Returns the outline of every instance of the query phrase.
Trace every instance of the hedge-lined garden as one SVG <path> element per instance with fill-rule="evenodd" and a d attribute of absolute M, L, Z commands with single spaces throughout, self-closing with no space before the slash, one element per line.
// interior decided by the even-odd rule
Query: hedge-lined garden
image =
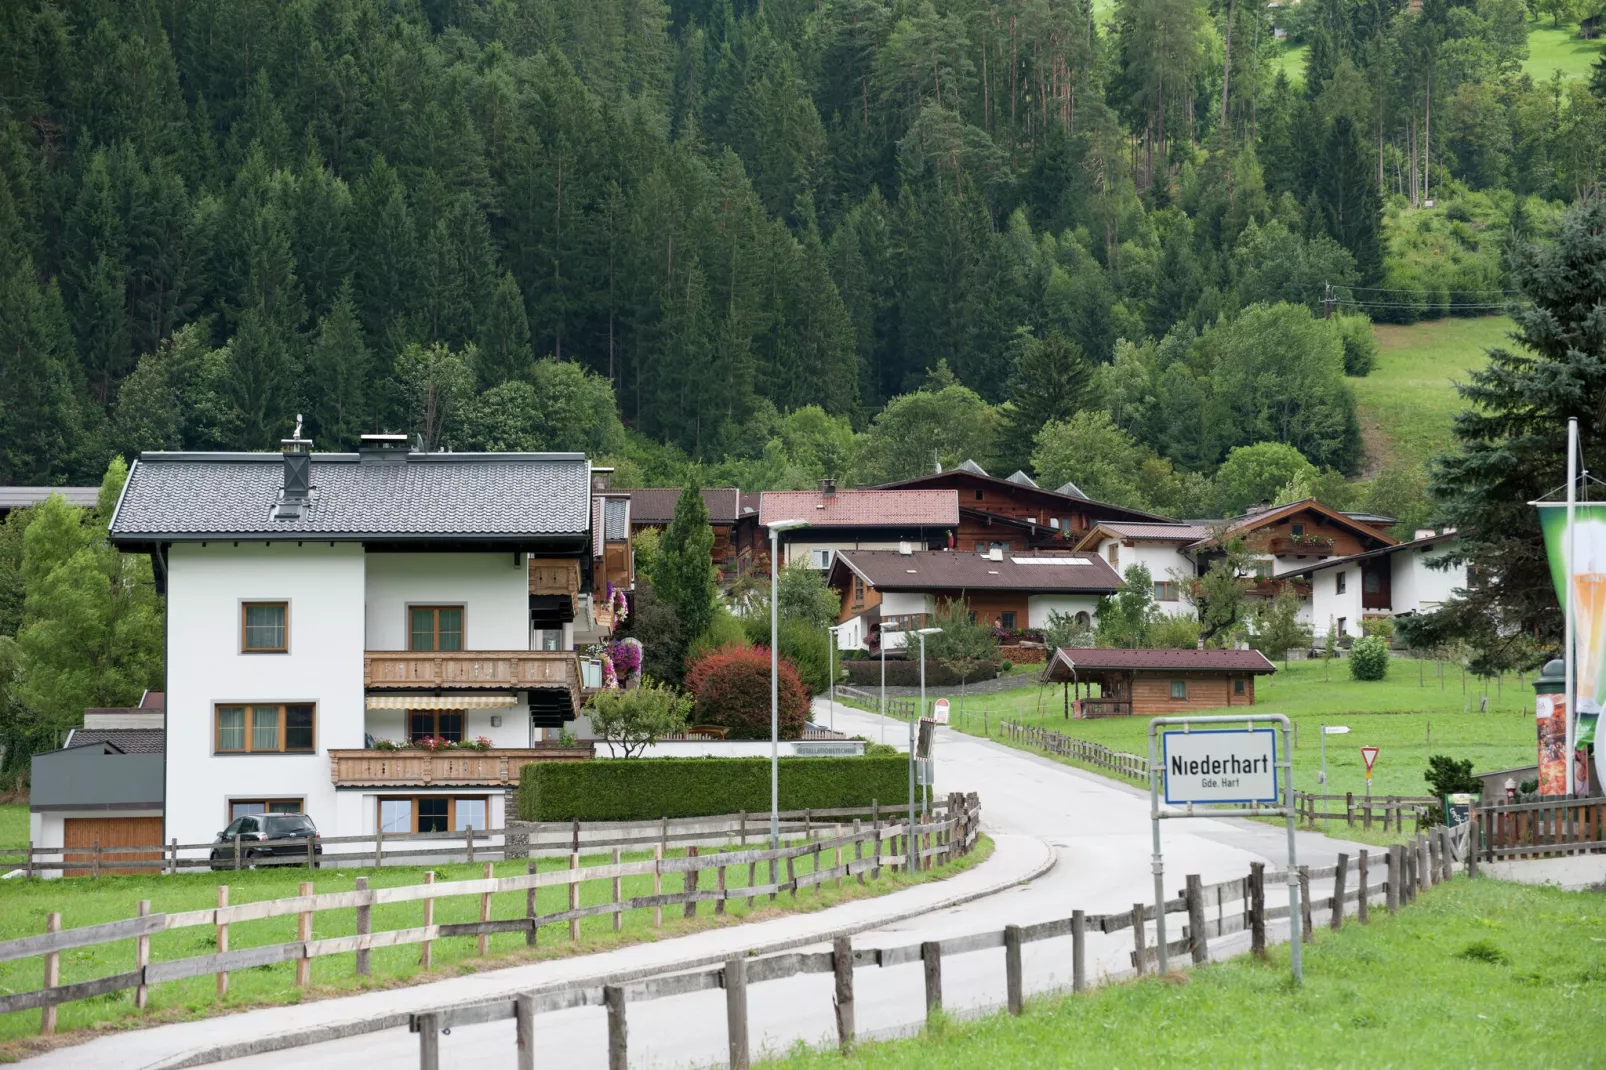
<path fill-rule="evenodd" d="M 768 812 L 770 804 L 770 759 L 758 758 L 692 758 L 611 760 L 583 762 L 534 762 L 523 766 L 519 796 L 519 818 L 528 821 L 585 820 L 643 820 L 727 814 L 744 810 L 755 813 Z M 780 809 L 789 810 L 867 806 L 876 801 L 888 809 L 908 803 L 908 764 L 902 755 L 888 756 L 780 758 Z"/>

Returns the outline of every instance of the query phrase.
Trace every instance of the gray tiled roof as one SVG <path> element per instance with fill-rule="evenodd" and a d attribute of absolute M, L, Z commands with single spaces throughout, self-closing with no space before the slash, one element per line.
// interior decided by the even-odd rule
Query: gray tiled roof
<path fill-rule="evenodd" d="M 42 487 L 18 486 L 0 486 L 0 510 L 7 510 L 39 504 L 54 493 L 62 496 L 68 504 L 83 507 L 93 507 L 98 503 L 99 488 L 62 486 Z"/>
<path fill-rule="evenodd" d="M 149 753 L 163 753 L 164 730 L 160 729 L 95 729 L 77 728 L 72 731 L 67 745 L 72 747 L 100 743 L 111 743 L 126 754 Z"/>
<path fill-rule="evenodd" d="M 311 463 L 312 502 L 294 519 L 274 519 L 283 484 L 283 462 L 279 454 L 146 453 L 134 465 L 110 528 L 113 541 L 234 535 L 369 537 L 472 537 L 586 533 L 590 526 L 589 466 L 583 454 L 421 454 L 360 462 L 357 454 L 312 454 Z"/>

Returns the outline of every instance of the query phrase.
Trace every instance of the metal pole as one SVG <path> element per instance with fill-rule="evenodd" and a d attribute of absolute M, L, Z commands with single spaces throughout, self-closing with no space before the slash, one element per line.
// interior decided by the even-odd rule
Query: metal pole
<path fill-rule="evenodd" d="M 828 671 L 830 678 L 829 686 L 830 690 L 830 727 L 834 732 L 835 685 L 834 654 L 836 635 L 836 628 L 831 626 L 828 630 Z"/>
<path fill-rule="evenodd" d="M 1291 963 L 1292 976 L 1296 984 L 1302 983 L 1301 930 L 1300 896 L 1297 865 L 1294 810 L 1292 806 L 1293 794 L 1292 754 L 1289 748 L 1290 738 L 1289 720 L 1282 717 L 1282 730 L 1284 757 L 1280 764 L 1284 770 L 1285 814 L 1288 853 L 1287 876 L 1290 908 L 1289 912 Z"/>
<path fill-rule="evenodd" d="M 1566 794 L 1571 797 L 1576 791 L 1574 764 L 1576 687 L 1576 610 L 1573 577 L 1576 571 L 1576 544 L 1575 527 L 1577 484 L 1578 430 L 1577 418 L 1569 418 L 1566 466 L 1567 478 L 1567 557 L 1565 587 L 1565 632 L 1563 653 L 1565 669 L 1564 698 L 1566 778 L 1565 783 Z"/>
<path fill-rule="evenodd" d="M 1324 788 L 1327 783 L 1325 757 L 1325 750 L 1326 724 L 1319 725 L 1321 762 L 1321 773 L 1319 782 Z"/>
<path fill-rule="evenodd" d="M 881 720 L 880 735 L 880 743 L 885 746 L 886 712 L 886 700 L 885 659 L 887 636 L 887 630 L 883 622 L 879 637 L 881 670 L 880 693 L 880 716 Z"/>
<path fill-rule="evenodd" d="M 771 549 L 771 784 L 770 848 L 773 852 L 779 848 L 778 793 L 778 554 L 778 531 L 772 527 L 770 531 Z M 772 859 L 771 864 L 773 874 L 775 864 Z"/>
<path fill-rule="evenodd" d="M 915 824 L 915 806 L 916 784 L 915 769 L 918 723 L 925 708 L 925 635 L 920 631 L 919 635 L 920 643 L 920 704 L 919 715 L 911 717 L 909 739 L 909 766 L 908 771 L 909 783 L 908 816 L 910 834 L 906 841 L 906 872 L 914 873 L 916 856 L 915 838 L 913 832 Z"/>
<path fill-rule="evenodd" d="M 1151 721 L 1149 727 L 1149 757 L 1152 842 L 1152 867 L 1154 883 L 1156 910 L 1156 937 L 1159 975 L 1164 976 L 1168 970 L 1165 919 L 1164 871 L 1160 829 L 1158 784 L 1162 769 L 1158 754 L 1156 723 Z M 1143 971 L 1143 965 L 1140 961 L 1137 966 L 1140 976 Z M 1141 925 L 1141 918 L 1135 919 Z"/>

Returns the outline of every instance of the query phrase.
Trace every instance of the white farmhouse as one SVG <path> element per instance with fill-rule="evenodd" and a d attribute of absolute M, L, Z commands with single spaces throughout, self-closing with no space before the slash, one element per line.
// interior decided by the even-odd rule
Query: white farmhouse
<path fill-rule="evenodd" d="M 429 454 L 410 451 L 404 436 L 367 436 L 357 454 L 312 454 L 309 441 L 289 440 L 284 453 L 146 453 L 135 462 L 110 525 L 110 538 L 122 551 L 149 553 L 166 605 L 165 840 L 206 843 L 237 819 L 262 812 L 308 813 L 324 836 L 501 827 L 522 764 L 541 756 L 543 738 L 576 717 L 582 686 L 572 635 L 592 570 L 590 466 L 581 454 Z M 381 741 L 471 743 L 481 738 L 490 749 L 377 749 Z"/>
<path fill-rule="evenodd" d="M 1413 541 L 1333 559 L 1287 574 L 1285 578 L 1309 581 L 1309 620 L 1318 643 L 1331 631 L 1338 637 L 1363 635 L 1363 621 L 1370 617 L 1393 617 L 1433 612 L 1470 585 L 1465 562 L 1448 565 L 1442 560 L 1455 549 L 1456 532 L 1422 530 Z"/>

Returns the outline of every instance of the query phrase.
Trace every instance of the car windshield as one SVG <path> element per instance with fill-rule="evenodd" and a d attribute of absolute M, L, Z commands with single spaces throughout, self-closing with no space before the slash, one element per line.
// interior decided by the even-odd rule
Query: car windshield
<path fill-rule="evenodd" d="M 304 836 L 317 830 L 310 819 L 302 815 L 268 815 L 261 819 L 264 823 L 264 833 L 270 838 L 279 838 Z"/>

